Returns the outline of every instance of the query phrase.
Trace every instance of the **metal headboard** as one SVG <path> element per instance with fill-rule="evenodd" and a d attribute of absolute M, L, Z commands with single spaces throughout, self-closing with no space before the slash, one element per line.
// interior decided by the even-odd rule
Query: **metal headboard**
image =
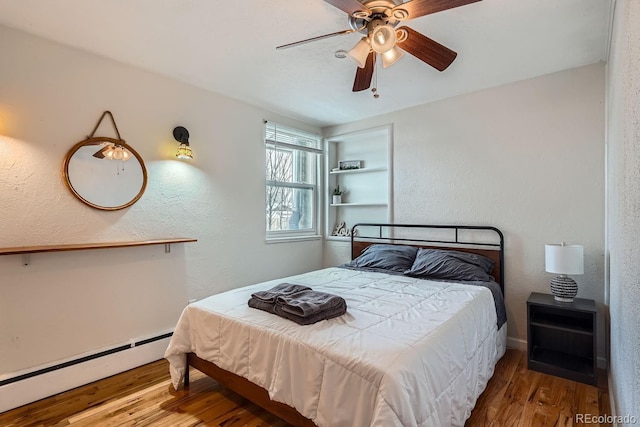
<path fill-rule="evenodd" d="M 394 224 L 373 223 L 358 223 L 351 228 L 351 255 L 352 259 L 358 256 L 357 242 L 376 243 L 405 244 L 414 246 L 461 250 L 486 255 L 495 260 L 498 271 L 497 280 L 504 294 L 504 235 L 498 228 L 490 226 L 453 225 Z M 449 230 L 453 232 L 453 239 L 432 239 L 420 237 L 396 237 L 394 231 L 402 229 L 443 230 Z M 461 240 L 460 234 L 461 230 L 489 231 L 495 233 L 499 239 L 499 243 L 490 242 L 486 243 Z M 374 235 L 362 234 L 362 229 L 366 227 L 378 230 Z"/>

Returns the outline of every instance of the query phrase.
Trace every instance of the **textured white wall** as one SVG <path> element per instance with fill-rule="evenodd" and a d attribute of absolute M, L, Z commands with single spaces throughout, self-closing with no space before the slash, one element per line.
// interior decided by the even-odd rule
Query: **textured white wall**
<path fill-rule="evenodd" d="M 637 0 L 618 0 L 616 4 L 613 35 L 607 74 L 608 103 L 607 114 L 608 177 L 607 190 L 607 247 L 609 259 L 610 366 L 611 392 L 615 399 L 617 416 L 633 415 L 640 420 L 640 246 L 639 241 L 640 229 L 640 4 Z"/>
<path fill-rule="evenodd" d="M 394 123 L 394 217 L 396 223 L 440 223 L 492 225 L 501 229 L 505 235 L 506 298 L 509 321 L 509 337 L 526 341 L 526 300 L 532 291 L 549 292 L 549 281 L 553 275 L 544 272 L 544 244 L 563 241 L 585 245 L 585 274 L 577 277 L 580 297 L 603 301 L 604 205 L 604 97 L 605 65 L 595 64 L 445 100 L 359 122 L 324 129 L 327 136 L 389 123 Z M 345 254 L 345 249 L 326 244 L 325 261 L 337 262 L 336 252 Z M 600 328 L 600 354 L 604 356 L 604 327 Z M 393 97 L 392 93 L 383 93 L 382 97 Z"/>
<path fill-rule="evenodd" d="M 163 246 L 33 255 L 30 267 L 22 267 L 20 256 L 0 256 L 0 375 L 36 366 L 172 328 L 188 298 L 198 298 L 257 281 L 320 268 L 322 241 L 264 244 L 264 182 L 263 119 L 276 120 L 317 132 L 317 128 L 294 122 L 240 102 L 0 26 L 0 51 L 3 57 L 0 75 L 0 247 L 129 240 L 178 236 L 195 237 L 199 242 L 173 246 L 171 254 L 165 254 Z M 145 195 L 131 208 L 114 212 L 97 211 L 76 200 L 64 185 L 61 172 L 64 156 L 75 143 L 87 136 L 104 110 L 112 110 L 122 137 L 140 153 L 148 166 L 149 180 Z M 176 145 L 171 130 L 178 124 L 189 129 L 196 160 L 188 163 L 175 160 Z M 97 135 L 114 137 L 110 123 L 104 121 Z"/>

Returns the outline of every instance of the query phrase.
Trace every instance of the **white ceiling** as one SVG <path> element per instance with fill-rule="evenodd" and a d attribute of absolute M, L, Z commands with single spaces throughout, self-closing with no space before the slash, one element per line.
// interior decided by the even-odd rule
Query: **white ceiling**
<path fill-rule="evenodd" d="M 357 33 L 325 39 L 289 49 L 276 51 L 275 46 L 349 28 L 346 14 L 321 0 L 0 0 L 0 24 L 19 29 L 56 41 L 181 80 L 197 86 L 320 126 L 357 120 L 481 89 L 606 60 L 611 0 L 486 0 L 409 21 L 405 24 L 459 53 L 458 57 L 448 69 L 441 73 L 408 54 L 391 67 L 379 70 L 377 87 L 381 97 L 375 100 L 370 91 L 351 92 L 356 66 L 352 59 L 335 59 L 334 52 L 340 49 L 348 50 L 360 39 Z"/>

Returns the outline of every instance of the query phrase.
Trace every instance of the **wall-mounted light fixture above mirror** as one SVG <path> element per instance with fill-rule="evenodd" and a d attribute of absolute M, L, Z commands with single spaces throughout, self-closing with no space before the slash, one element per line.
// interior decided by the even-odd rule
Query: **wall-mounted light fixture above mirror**
<path fill-rule="evenodd" d="M 192 150 L 189 143 L 189 132 L 185 127 L 179 126 L 174 128 L 173 133 L 174 138 L 180 143 L 176 156 L 179 159 L 193 160 Z"/>
<path fill-rule="evenodd" d="M 102 115 L 91 134 L 85 139 L 74 145 L 65 157 L 63 169 L 66 184 L 74 196 L 86 204 L 94 208 L 104 210 L 119 210 L 132 205 L 139 200 L 146 188 L 147 180 L 147 172 L 142 158 L 136 151 L 121 138 L 111 111 L 105 111 Z M 101 122 L 108 115 L 111 119 L 117 138 L 103 137 L 94 136 Z"/>

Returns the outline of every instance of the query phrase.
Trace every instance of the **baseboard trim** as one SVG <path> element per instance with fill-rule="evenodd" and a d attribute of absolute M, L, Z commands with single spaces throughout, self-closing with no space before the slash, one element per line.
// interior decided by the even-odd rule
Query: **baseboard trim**
<path fill-rule="evenodd" d="M 55 364 L 10 377 L 1 381 L 0 392 L 0 412 L 4 412 L 21 406 L 125 371 L 163 358 L 166 349 L 168 345 L 171 334 L 170 332 L 153 337 L 145 338 L 137 341 L 133 340 L 128 344 L 106 349 L 74 359 Z"/>
<path fill-rule="evenodd" d="M 517 338 L 511 337 L 507 337 L 507 346 L 508 348 L 512 348 L 524 351 L 527 351 L 527 342 L 528 341 Z"/>
<path fill-rule="evenodd" d="M 610 402 L 611 415 L 613 420 L 617 420 L 617 410 L 615 392 L 612 381 L 611 371 L 609 370 L 607 373 L 607 381 L 608 391 Z M 619 424 L 617 422 L 613 422 L 613 427 L 618 427 Z"/>
<path fill-rule="evenodd" d="M 597 367 L 600 369 L 608 370 L 607 369 L 608 366 L 607 359 L 603 357 L 598 357 L 597 360 Z"/>

